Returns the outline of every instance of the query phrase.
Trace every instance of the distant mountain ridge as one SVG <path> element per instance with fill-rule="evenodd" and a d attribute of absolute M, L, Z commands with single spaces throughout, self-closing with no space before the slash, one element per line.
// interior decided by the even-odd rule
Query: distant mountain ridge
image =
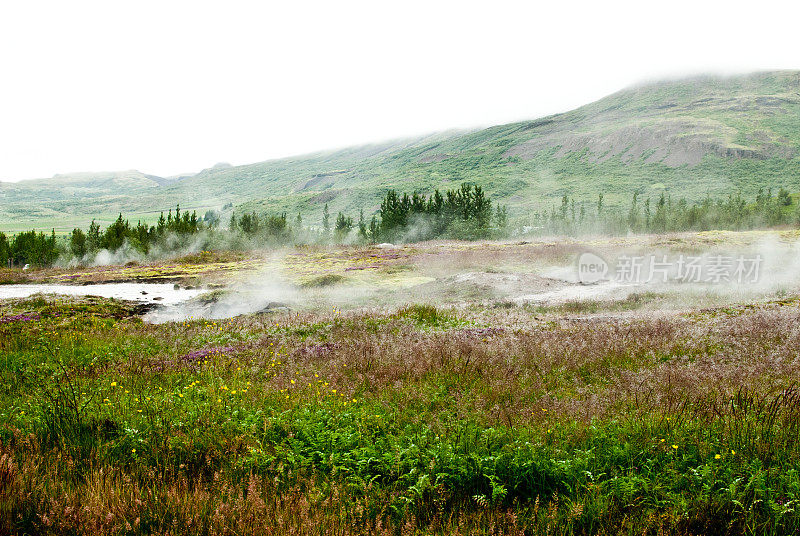
<path fill-rule="evenodd" d="M 373 213 L 386 189 L 430 191 L 451 188 L 464 180 L 481 184 L 495 200 L 508 205 L 512 217 L 552 206 L 564 193 L 580 201 L 593 203 L 601 192 L 609 204 L 625 205 L 634 192 L 650 197 L 666 194 L 693 199 L 741 191 L 750 196 L 760 187 L 783 187 L 800 192 L 800 71 L 779 71 L 727 77 L 705 76 L 651 83 L 629 88 L 572 111 L 543 118 L 480 129 L 454 131 L 238 166 L 219 164 L 195 174 L 164 178 L 137 172 L 82 173 L 17 183 L 0 183 L 0 225 L 67 225 L 94 217 L 109 218 L 118 212 L 148 218 L 179 203 L 189 209 L 203 210 L 233 204 L 238 210 L 302 213 L 306 219 L 318 220 L 324 203 L 355 216 L 360 208 Z"/>

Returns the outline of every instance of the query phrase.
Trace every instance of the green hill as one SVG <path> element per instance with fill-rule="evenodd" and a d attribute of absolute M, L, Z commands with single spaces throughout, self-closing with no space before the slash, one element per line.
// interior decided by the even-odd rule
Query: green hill
<path fill-rule="evenodd" d="M 119 211 L 146 219 L 180 202 L 183 208 L 202 210 L 233 204 L 239 210 L 302 212 L 308 222 L 316 222 L 326 202 L 333 213 L 340 210 L 355 214 L 362 206 L 367 214 L 375 211 L 386 188 L 429 191 L 450 188 L 465 180 L 481 184 L 495 200 L 508 205 L 512 217 L 554 205 L 563 194 L 593 203 L 601 192 L 609 205 L 628 203 L 633 192 L 655 197 L 663 191 L 677 197 L 721 196 L 739 190 L 750 197 L 762 186 L 800 191 L 800 71 L 780 71 L 729 77 L 699 77 L 648 84 L 624 90 L 570 112 L 538 119 L 470 131 L 456 131 L 234 167 L 216 166 L 190 176 L 163 179 L 134 172 L 77 175 L 17 183 L 0 183 L 0 229 L 84 225 L 94 216 L 110 219 Z"/>

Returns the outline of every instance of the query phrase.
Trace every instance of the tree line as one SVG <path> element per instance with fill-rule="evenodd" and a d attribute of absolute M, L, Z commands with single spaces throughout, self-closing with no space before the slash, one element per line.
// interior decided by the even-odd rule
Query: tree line
<path fill-rule="evenodd" d="M 525 234 L 572 235 L 604 233 L 612 234 L 641 233 L 657 233 L 713 230 L 743 230 L 791 225 L 800 225 L 800 204 L 794 201 L 788 191 L 782 188 L 775 194 L 771 188 L 765 190 L 761 188 L 750 202 L 739 192 L 721 198 L 713 199 L 709 196 L 699 201 L 690 202 L 684 198 L 676 199 L 663 192 L 656 198 L 643 198 L 638 194 L 633 195 L 627 207 L 608 208 L 604 204 L 604 196 L 600 194 L 596 202 L 591 204 L 576 201 L 564 194 L 560 204 L 544 211 L 532 213 L 518 222 L 518 230 Z"/>
<path fill-rule="evenodd" d="M 166 217 L 162 212 L 156 225 L 150 226 L 140 221 L 134 226 L 120 214 L 116 220 L 103 231 L 94 219 L 86 231 L 76 227 L 65 239 L 58 240 L 54 229 L 49 236 L 41 232 L 31 231 L 18 233 L 9 237 L 0 231 L 0 266 L 23 266 L 27 264 L 39 266 L 50 266 L 60 258 L 68 257 L 81 261 L 103 250 L 114 253 L 125 245 L 146 256 L 154 246 L 159 245 L 169 250 L 168 238 L 196 234 L 205 227 L 195 212 L 182 212 L 178 204 L 174 214 L 170 208 Z"/>
<path fill-rule="evenodd" d="M 18 233 L 9 237 L 0 231 L 0 267 L 17 265 L 22 266 L 29 264 L 43 266 L 49 266 L 59 258 L 59 252 L 54 228 L 49 236 L 42 232 L 30 231 Z"/>
<path fill-rule="evenodd" d="M 330 237 L 337 243 L 353 238 L 362 243 L 427 240 L 437 238 L 448 238 L 472 240 L 504 236 L 508 221 L 507 208 L 498 206 L 494 212 L 491 201 L 480 186 L 464 183 L 459 189 L 447 191 L 443 194 L 437 189 L 430 196 L 417 192 L 402 194 L 390 189 L 381 200 L 380 209 L 367 222 L 361 209 L 357 223 L 352 217 L 339 212 L 332 226 L 327 203 L 323 209 L 321 235 Z M 350 236 L 355 229 L 355 237 Z"/>
<path fill-rule="evenodd" d="M 480 186 L 464 183 L 459 188 L 442 193 L 437 189 L 429 197 L 416 191 L 410 194 L 389 190 L 381 201 L 379 210 L 367 221 L 362 209 L 356 220 L 340 211 L 333 221 L 327 204 L 323 208 L 321 226 L 304 226 L 301 214 L 290 221 L 285 214 L 232 213 L 227 228 L 220 228 L 220 214 L 210 209 L 202 219 L 195 212 L 181 211 L 180 206 L 161 214 L 155 226 L 139 221 L 134 226 L 120 213 L 117 219 L 104 229 L 93 219 L 87 230 L 76 228 L 65 238 L 57 239 L 54 230 L 49 236 L 33 231 L 18 234 L 9 238 L 0 233 L 0 261 L 5 265 L 50 265 L 60 258 L 66 261 L 92 262 L 99 251 L 115 253 L 124 247 L 142 256 L 179 251 L 187 246 L 187 238 L 197 235 L 202 249 L 225 248 L 241 249 L 262 246 L 313 243 L 375 243 L 381 241 L 408 241 L 438 238 L 479 239 L 504 236 L 508 220 L 506 207 L 493 208 L 491 201 Z"/>
<path fill-rule="evenodd" d="M 395 190 L 390 190 L 383 199 L 380 206 L 380 221 L 377 227 L 377 235 L 382 239 L 390 241 L 411 238 L 418 240 L 438 238 L 451 238 L 472 240 L 490 238 L 504 235 L 508 224 L 507 209 L 498 205 L 493 212 L 491 199 L 486 195 L 480 186 L 464 183 L 459 189 L 446 191 L 443 196 L 438 189 L 428 197 L 417 192 L 400 196 Z"/>
<path fill-rule="evenodd" d="M 161 214 L 154 226 L 139 221 L 133 226 L 122 214 L 104 230 L 94 219 L 86 231 L 76 228 L 67 237 L 57 237 L 54 230 L 50 233 L 27 231 L 8 236 L 0 232 L 0 266 L 49 266 L 57 261 L 91 263 L 100 250 L 115 253 L 123 248 L 142 257 L 168 254 L 188 249 L 190 244 L 197 249 L 242 249 L 293 244 L 360 243 L 411 241 L 445 238 L 472 240 L 509 236 L 509 219 L 506 207 L 495 206 L 480 186 L 465 183 L 456 189 L 427 195 L 418 192 L 404 193 L 389 189 L 381 200 L 379 210 L 367 219 L 362 209 L 356 219 L 342 212 L 332 219 L 327 203 L 323 208 L 320 225 L 305 226 L 300 214 L 290 220 L 286 214 L 231 213 L 227 228 L 221 228 L 219 213 L 209 209 L 201 219 L 195 212 L 181 211 L 180 206 Z M 718 229 L 740 230 L 800 224 L 800 206 L 784 188 L 777 191 L 760 189 L 751 202 L 738 193 L 715 199 L 708 197 L 699 201 L 675 200 L 664 192 L 655 198 L 633 195 L 627 206 L 606 207 L 602 193 L 593 203 L 579 202 L 564 194 L 559 205 L 518 218 L 512 234 L 568 235 L 597 234 L 656 233 Z"/>
<path fill-rule="evenodd" d="M 163 245 L 169 235 L 188 235 L 198 233 L 203 227 L 203 223 L 199 220 L 195 211 L 190 213 L 186 211 L 181 212 L 180 205 L 176 205 L 174 217 L 171 208 L 166 216 L 161 213 L 156 225 L 150 226 L 140 221 L 133 227 L 120 213 L 117 219 L 102 232 L 99 225 L 93 220 L 86 232 L 78 228 L 74 229 L 70 235 L 69 244 L 69 251 L 75 258 L 79 259 L 103 249 L 114 253 L 127 243 L 133 249 L 147 255 L 156 244 Z"/>

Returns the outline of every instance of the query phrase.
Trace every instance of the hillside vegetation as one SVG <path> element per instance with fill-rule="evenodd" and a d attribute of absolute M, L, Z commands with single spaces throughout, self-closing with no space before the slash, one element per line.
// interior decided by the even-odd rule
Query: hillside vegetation
<path fill-rule="evenodd" d="M 630 88 L 567 113 L 478 130 L 452 132 L 240 166 L 214 166 L 195 175 L 165 179 L 136 172 L 73 175 L 12 184 L 0 183 L 0 229 L 58 226 L 67 229 L 99 216 L 112 221 L 120 211 L 154 220 L 178 200 L 189 210 L 220 209 L 228 205 L 242 211 L 302 213 L 307 222 L 320 217 L 326 202 L 332 211 L 375 213 L 387 189 L 432 193 L 434 188 L 447 189 L 467 180 L 480 184 L 495 201 L 508 207 L 511 218 L 556 206 L 564 194 L 580 201 L 594 201 L 601 192 L 609 206 L 626 205 L 633 194 L 656 198 L 662 193 L 694 199 L 720 197 L 739 191 L 750 198 L 761 188 L 800 190 L 800 71 L 783 71 L 723 78 L 704 77 L 654 83 Z"/>

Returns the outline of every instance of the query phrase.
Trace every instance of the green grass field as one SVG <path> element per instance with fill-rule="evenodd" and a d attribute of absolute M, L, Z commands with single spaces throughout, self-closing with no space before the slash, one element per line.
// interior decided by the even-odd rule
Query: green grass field
<path fill-rule="evenodd" d="M 70 302 L 35 299 L 16 303 L 7 312 L 27 315 L 2 324 L 2 450 L 0 456 L 0 528 L 7 533 L 192 533 L 199 534 L 284 533 L 566 533 L 790 534 L 800 526 L 794 507 L 800 487 L 797 475 L 800 398 L 793 384 L 797 303 L 759 308 L 736 315 L 721 313 L 654 321 L 577 323 L 553 318 L 545 323 L 507 312 L 478 319 L 467 312 L 415 306 L 385 314 L 355 315 L 331 312 L 299 317 L 259 317 L 220 322 L 194 321 L 164 326 L 145 325 L 111 301 Z"/>
<path fill-rule="evenodd" d="M 482 266 L 487 279 L 568 260 L 578 248 L 670 247 L 677 251 L 760 243 L 765 233 L 704 233 L 693 235 L 602 240 L 582 244 L 436 243 L 408 246 L 379 259 L 363 248 L 310 249 L 282 259 L 304 292 L 339 292 L 341 306 L 331 301 L 289 311 L 245 315 L 222 320 L 190 319 L 153 325 L 142 321 L 130 304 L 97 298 L 34 297 L 0 302 L 0 534 L 795 534 L 800 528 L 796 505 L 800 495 L 800 395 L 797 389 L 800 308 L 796 290 L 765 299 L 729 298 L 725 304 L 694 306 L 679 296 L 675 307 L 665 307 L 660 293 L 642 293 L 614 301 L 575 300 L 553 307 L 514 305 L 500 298 L 454 299 L 446 306 L 399 292 L 401 285 L 382 287 L 396 298 L 377 307 L 344 301 L 361 284 L 395 275 L 422 278 L 446 267 L 450 273 L 470 273 Z M 231 278 L 223 257 L 201 256 L 174 263 L 193 279 Z M 145 281 L 153 267 L 98 268 L 79 274 L 78 281 L 118 277 L 122 270 L 136 270 Z M 34 272 L 33 280 L 59 281 L 58 271 Z M 437 282 L 456 285 L 440 272 Z"/>

